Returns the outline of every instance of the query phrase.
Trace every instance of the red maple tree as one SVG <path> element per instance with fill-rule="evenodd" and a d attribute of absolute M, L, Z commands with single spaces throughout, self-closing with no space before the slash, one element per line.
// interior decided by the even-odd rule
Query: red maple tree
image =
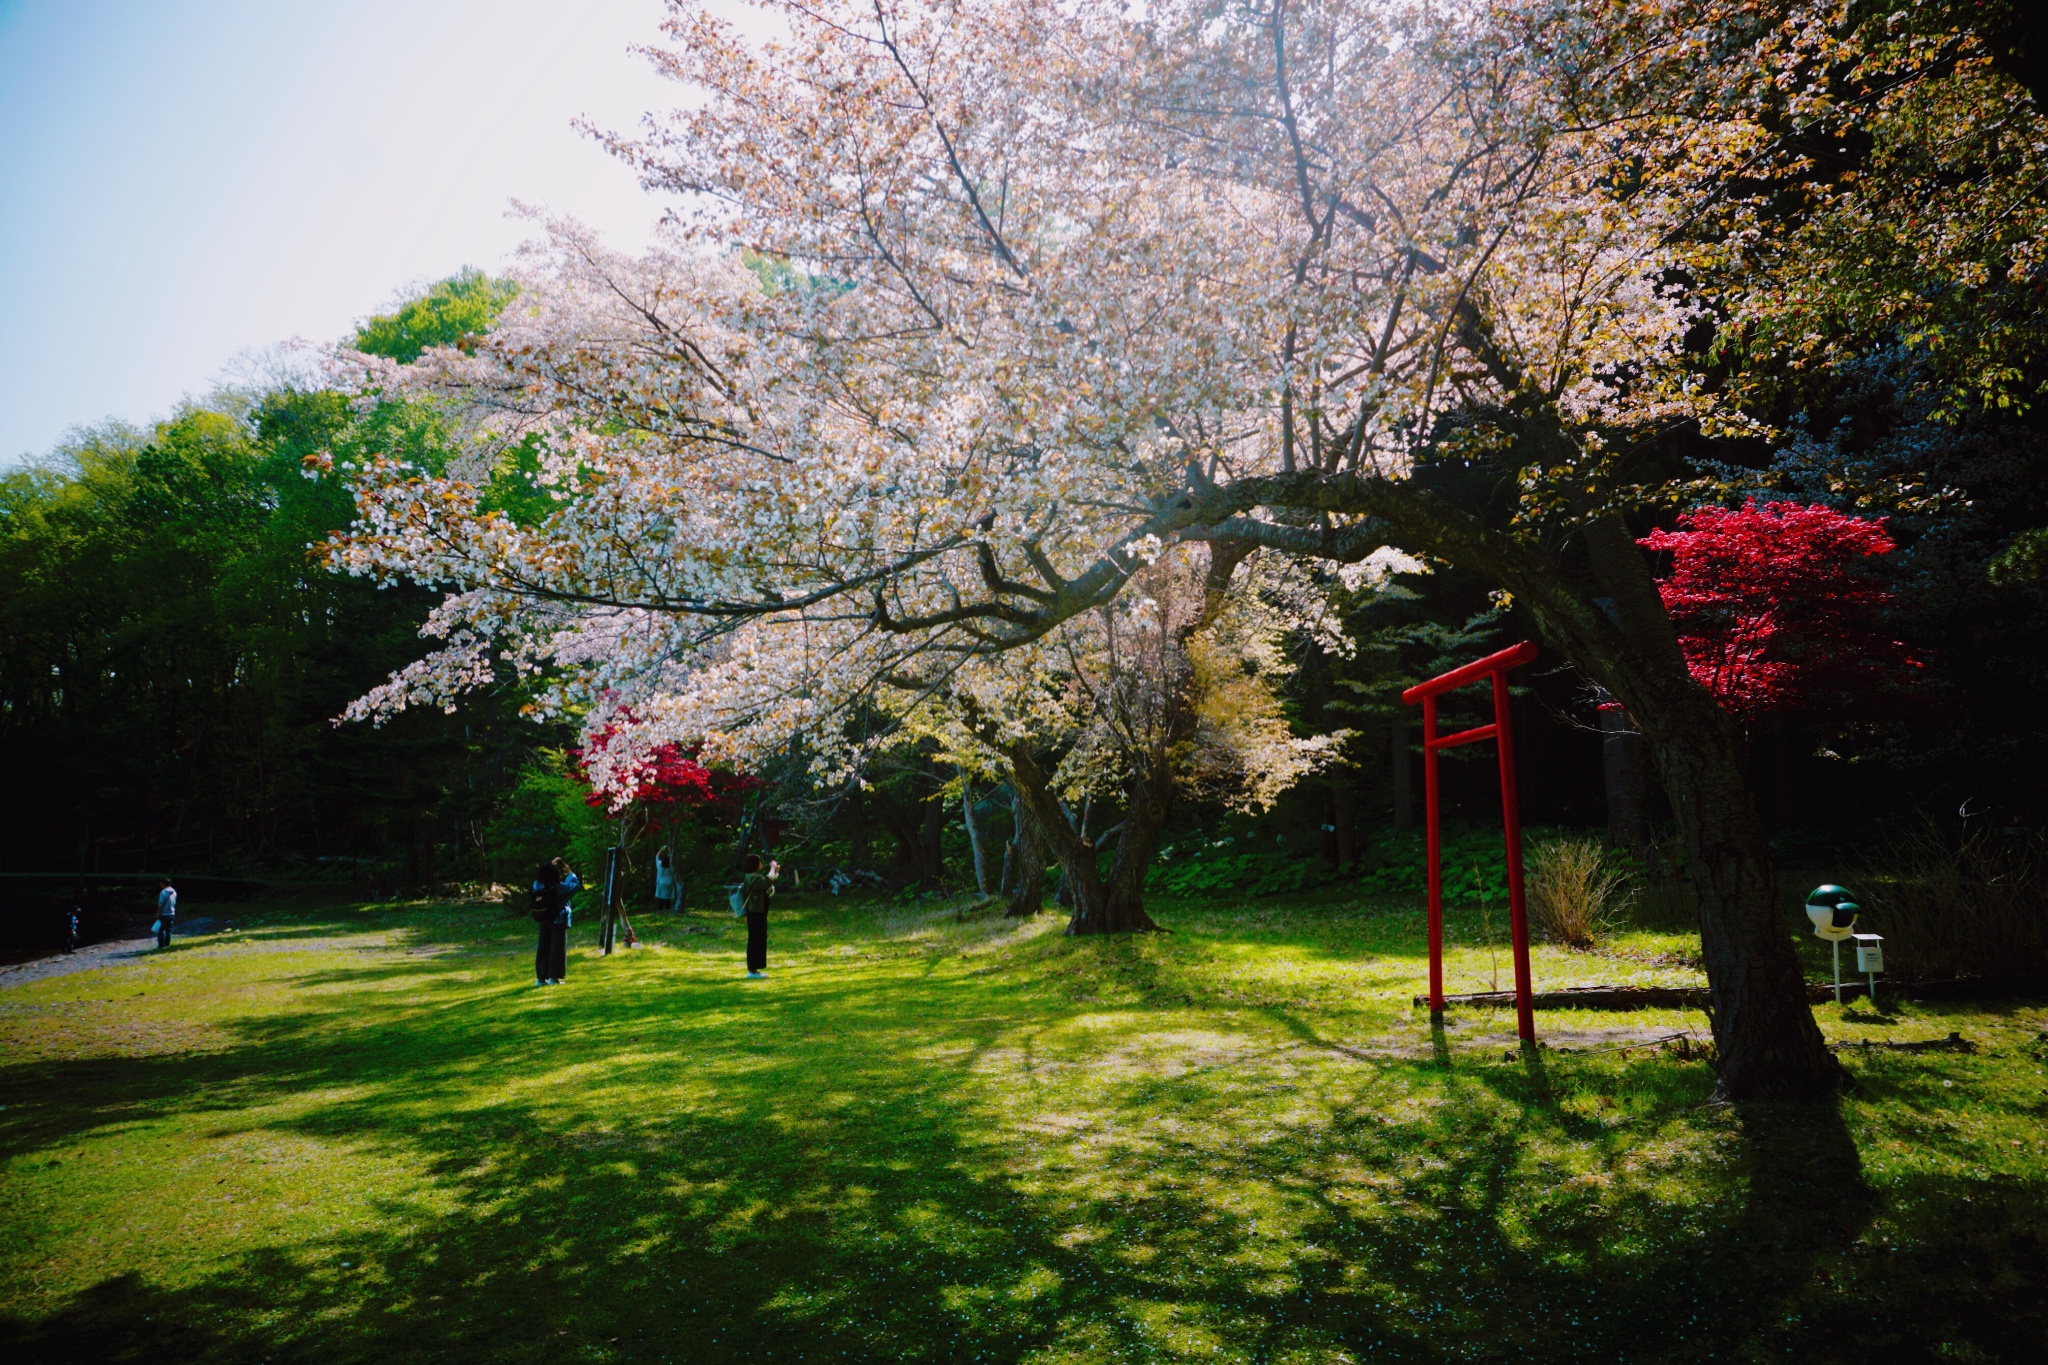
<path fill-rule="evenodd" d="M 760 778 L 744 773 L 711 768 L 698 761 L 697 752 L 669 743 L 651 749 L 647 763 L 640 769 L 629 799 L 631 804 L 644 806 L 707 807 L 727 804 L 764 784 Z M 587 755 L 604 750 L 618 731 L 614 725 L 592 734 L 587 745 L 570 753 L 579 773 L 588 782 Z M 592 789 L 585 802 L 594 807 L 610 807 L 610 797 Z"/>
<path fill-rule="evenodd" d="M 1882 613 L 1895 599 L 1866 572 L 1865 562 L 1896 548 L 1880 520 L 1864 520 L 1823 507 L 1776 501 L 1759 505 L 1752 499 L 1739 511 L 1708 505 L 1683 514 L 1677 528 L 1642 537 L 1640 546 L 1672 554 L 1672 572 L 1658 584 L 1691 672 L 1725 709 L 1747 724 L 1774 714 L 1849 706 L 1866 709 L 1883 698 L 1896 697 L 1918 662 L 1882 628 Z"/>

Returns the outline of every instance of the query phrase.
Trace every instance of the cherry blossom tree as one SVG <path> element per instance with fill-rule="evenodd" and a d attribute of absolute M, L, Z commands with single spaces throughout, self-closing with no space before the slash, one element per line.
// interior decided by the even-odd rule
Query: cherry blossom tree
<path fill-rule="evenodd" d="M 1001 653 L 998 659 L 1039 658 L 1028 680 L 1002 674 L 958 678 L 940 697 L 906 715 L 905 735 L 930 738 L 956 767 L 993 771 L 1012 786 L 1029 841 L 1058 859 L 1074 904 L 1070 933 L 1124 932 L 1155 927 L 1142 905 L 1145 876 L 1156 860 L 1161 829 L 1176 799 L 1189 792 L 1244 810 L 1259 810 L 1334 753 L 1343 736 L 1295 737 L 1274 686 L 1293 669 L 1282 642 L 1298 617 L 1282 607 L 1294 586 L 1273 572 L 1238 575 L 1239 558 L 1209 547 L 1179 546 L 1134 572 L 1129 592 L 1058 627 L 1043 654 Z M 1097 803 L 1120 814 L 1108 827 L 1090 831 L 1085 813 Z M 1097 854 L 1114 843 L 1114 855 L 1105 872 Z"/>
<path fill-rule="evenodd" d="M 412 366 L 359 362 L 364 394 L 433 391 L 469 415 L 471 456 L 439 471 L 374 460 L 351 469 L 361 521 L 329 551 L 339 568 L 441 583 L 450 594 L 428 629 L 444 646 L 359 704 L 358 715 L 445 697 L 505 670 L 550 673 L 543 707 L 575 708 L 595 727 L 635 715 L 592 772 L 621 789 L 662 743 L 739 761 L 801 743 L 826 772 L 857 773 L 866 741 L 843 722 L 854 705 L 996 730 L 977 741 L 998 752 L 1062 708 L 1041 682 L 1164 553 L 1205 544 L 1226 576 L 1263 560 L 1358 564 L 1390 547 L 1459 564 L 1492 580 L 1560 652 L 1625 706 L 1648 741 L 1690 849 L 1725 1094 L 1813 1094 L 1837 1074 L 1806 1006 L 1732 720 L 1693 677 L 1628 518 L 1700 498 L 1671 438 L 1759 431 L 1701 366 L 1698 339 L 1754 303 L 1742 289 L 1776 220 L 1743 174 L 1796 163 L 1761 92 L 1781 89 L 1750 54 L 1802 20 L 1713 5 L 1410 4 L 1349 0 L 1114 5 L 1105 0 L 775 4 L 779 41 L 754 43 L 706 7 L 677 0 L 657 63 L 695 93 L 688 109 L 609 143 L 677 203 L 664 249 L 627 260 L 562 222 L 523 264 L 519 300 L 469 352 L 430 351 Z M 535 453 L 545 514 L 517 516 L 491 493 L 516 451 Z M 1438 491 L 1434 470 L 1493 469 L 1506 502 L 1478 508 Z"/>

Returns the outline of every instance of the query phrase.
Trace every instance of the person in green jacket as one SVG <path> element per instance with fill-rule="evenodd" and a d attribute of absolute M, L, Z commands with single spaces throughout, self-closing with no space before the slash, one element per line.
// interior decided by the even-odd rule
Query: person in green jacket
<path fill-rule="evenodd" d="M 776 889 L 774 883 L 779 877 L 779 865 L 771 860 L 764 873 L 761 857 L 749 854 L 743 861 L 744 876 L 739 891 L 742 908 L 747 924 L 746 974 L 749 979 L 765 978 L 767 963 L 767 910 Z"/>

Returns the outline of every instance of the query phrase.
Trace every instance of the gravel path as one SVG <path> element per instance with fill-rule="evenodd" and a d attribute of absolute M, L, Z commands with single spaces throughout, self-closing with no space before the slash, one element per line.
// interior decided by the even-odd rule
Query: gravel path
<path fill-rule="evenodd" d="M 61 953 L 27 962 L 0 967 L 0 990 L 30 982 L 110 965 L 140 958 L 155 950 L 155 940 L 152 936 L 140 939 L 116 940 L 89 945 L 73 953 Z"/>

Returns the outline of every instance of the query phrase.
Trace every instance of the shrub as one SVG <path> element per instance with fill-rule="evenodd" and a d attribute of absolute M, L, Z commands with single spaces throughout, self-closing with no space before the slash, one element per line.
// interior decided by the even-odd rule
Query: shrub
<path fill-rule="evenodd" d="M 1993 829 L 1981 825 L 1950 834 L 1933 826 L 1896 840 L 1861 871 L 1853 888 L 1862 893 L 1865 915 L 1856 928 L 1883 934 L 1888 974 L 1904 980 L 1951 977 L 2036 975 L 2048 970 L 2048 838 L 2039 830 L 2020 828 Z"/>
<path fill-rule="evenodd" d="M 1596 838 L 1567 835 L 1533 846 L 1528 862 L 1526 891 L 1528 911 L 1536 931 L 1551 941 L 1582 950 L 1592 948 L 1620 910 L 1628 879 Z"/>
<path fill-rule="evenodd" d="M 1226 838 L 1205 844 L 1197 842 L 1161 850 L 1160 861 L 1147 871 L 1146 891 L 1177 897 L 1230 896 L 1258 897 L 1307 890 L 1330 883 L 1337 876 L 1318 856 L 1238 846 L 1235 839 Z"/>
<path fill-rule="evenodd" d="M 1608 866 L 1622 874 L 1628 886 L 1627 909 L 1630 920 L 1640 927 L 1690 931 L 1698 929 L 1698 902 L 1688 871 L 1688 857 L 1681 837 L 1669 830 L 1638 857 L 1623 851 L 1609 849 L 1606 855 Z"/>
<path fill-rule="evenodd" d="M 1500 829 L 1482 826 L 1446 827 L 1442 832 L 1442 889 L 1446 906 L 1498 904 L 1507 899 L 1505 849 Z M 1418 829 L 1391 835 L 1371 851 L 1372 865 L 1361 869 L 1356 879 L 1362 892 L 1422 897 L 1427 893 L 1427 861 L 1424 834 Z"/>

